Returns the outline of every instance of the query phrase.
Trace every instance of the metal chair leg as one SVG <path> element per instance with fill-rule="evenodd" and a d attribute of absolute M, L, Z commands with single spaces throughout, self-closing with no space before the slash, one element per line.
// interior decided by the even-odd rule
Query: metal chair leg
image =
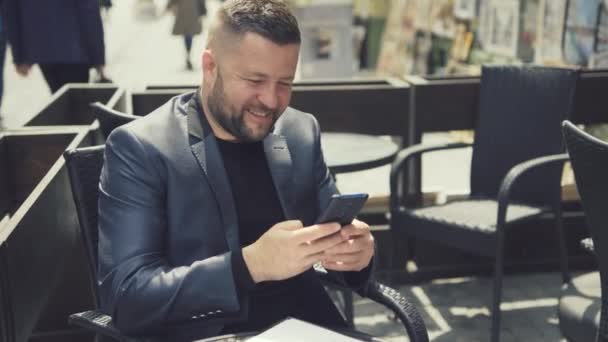
<path fill-rule="evenodd" d="M 561 203 L 561 198 L 559 202 L 555 206 L 554 212 L 555 214 L 555 221 L 558 247 L 559 251 L 560 265 L 562 274 L 563 282 L 565 283 L 570 282 L 571 278 L 568 267 L 568 256 L 564 229 L 563 226 L 562 212 Z"/>
<path fill-rule="evenodd" d="M 500 329 L 501 311 L 500 307 L 502 296 L 502 288 L 504 260 L 504 231 L 498 233 L 496 261 L 495 265 L 494 286 L 492 309 L 491 316 L 492 314 L 491 339 L 492 342 L 498 342 L 500 338 Z"/>

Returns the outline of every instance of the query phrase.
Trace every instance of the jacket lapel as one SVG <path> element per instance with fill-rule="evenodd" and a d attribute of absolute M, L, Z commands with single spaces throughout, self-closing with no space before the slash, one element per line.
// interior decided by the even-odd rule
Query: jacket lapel
<path fill-rule="evenodd" d="M 188 128 L 192 152 L 205 176 L 207 177 L 209 185 L 213 192 L 217 201 L 219 208 L 222 222 L 224 223 L 226 238 L 230 250 L 238 250 L 240 247 L 238 232 L 238 223 L 236 211 L 231 188 L 217 144 L 215 137 L 211 132 L 211 128 L 205 118 L 198 98 L 200 93 L 200 88 L 197 93 L 187 104 L 187 114 Z"/>
<path fill-rule="evenodd" d="M 268 164 L 275 187 L 286 219 L 296 219 L 297 217 L 295 210 L 293 180 L 293 168 L 291 155 L 287 143 L 286 139 L 282 136 L 271 133 L 264 140 L 264 148 Z"/>

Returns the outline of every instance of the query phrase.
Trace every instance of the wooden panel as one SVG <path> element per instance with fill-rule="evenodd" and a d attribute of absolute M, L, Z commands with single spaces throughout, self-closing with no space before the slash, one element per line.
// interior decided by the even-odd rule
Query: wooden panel
<path fill-rule="evenodd" d="M 605 95 L 608 88 L 608 72 L 591 72 L 587 71 L 582 73 L 579 81 L 577 87 L 573 117 L 574 121 L 578 123 L 588 124 L 593 123 L 608 123 L 608 97 Z"/>
<path fill-rule="evenodd" d="M 14 210 L 19 207 L 40 181 L 50 168 L 61 156 L 66 147 L 75 136 L 74 134 L 45 134 L 41 135 L 29 135 L 7 136 L 7 152 L 8 170 L 14 191 L 13 203 L 11 207 Z"/>
<path fill-rule="evenodd" d="M 84 127 L 62 133 L 46 131 L 26 133 L 15 131 L 13 135 L 7 134 L 11 173 L 17 177 L 16 185 L 19 190 L 19 206 L 0 234 L 6 240 L 0 244 L 0 274 L 4 275 L 0 289 L 0 301 L 7 303 L 2 308 L 2 316 L 8 320 L 10 333 L 5 341 L 26 341 L 34 334 L 38 336 L 36 341 L 43 341 L 45 335 L 55 338 L 63 334 L 67 337 L 73 335 L 75 329 L 67 326 L 67 315 L 94 307 L 90 275 L 87 264 L 66 168 L 61 153 L 66 149 L 88 144 L 88 128 Z"/>
<path fill-rule="evenodd" d="M 414 86 L 412 92 L 412 97 L 413 115 L 419 132 L 443 131 L 465 129 L 472 129 L 475 125 L 478 103 L 480 81 L 477 77 L 472 79 L 444 80 L 431 81 L 427 83 Z"/>
<path fill-rule="evenodd" d="M 366 79 L 318 79 L 316 80 L 312 79 L 299 81 L 294 83 L 294 87 L 303 86 L 319 86 L 336 85 L 340 86 L 357 84 L 362 85 L 387 85 L 391 83 L 384 79 L 373 78 L 369 79 L 365 78 Z M 145 90 L 182 90 L 184 91 L 197 89 L 200 86 L 196 84 L 177 84 L 169 85 L 171 84 L 164 85 L 160 84 L 158 85 L 150 85 L 146 86 Z"/>
<path fill-rule="evenodd" d="M 90 125 L 94 120 L 94 116 L 88 105 L 92 102 L 98 101 L 103 103 L 107 103 L 118 88 L 114 86 L 104 85 L 97 85 L 95 86 L 71 86 L 63 87 L 58 93 L 54 94 L 50 102 L 35 116 L 24 125 L 27 126 L 64 125 Z"/>
<path fill-rule="evenodd" d="M 10 177 L 7 166 L 9 165 L 7 149 L 7 145 L 8 145 L 6 137 L 0 136 L 0 226 L 3 217 L 11 212 L 11 205 L 14 196 L 14 192 L 11 186 L 12 183 Z"/>
<path fill-rule="evenodd" d="M 477 113 L 480 79 L 473 77 L 463 77 L 463 78 L 423 79 L 414 85 L 412 91 L 412 115 L 416 121 L 416 126 L 420 132 L 427 132 L 457 130 L 474 128 Z M 608 86 L 608 71 L 602 70 L 583 70 L 577 84 L 572 121 L 583 124 L 598 123 L 608 123 L 608 98 L 604 94 Z"/>
<path fill-rule="evenodd" d="M 378 86 L 360 85 L 358 86 L 334 86 L 294 88 L 292 95 L 291 106 L 297 109 L 313 114 L 318 120 L 323 131 L 349 132 L 378 135 L 392 135 L 402 137 L 406 136 L 409 125 L 408 121 L 409 97 L 409 87 Z"/>
<path fill-rule="evenodd" d="M 315 115 L 324 131 L 353 132 L 360 133 L 405 136 L 409 126 L 408 120 L 409 100 L 409 87 L 398 81 L 379 79 L 372 79 L 358 80 L 331 80 L 299 82 L 294 84 L 290 106 Z M 132 103 L 132 114 L 141 116 L 146 115 L 170 100 L 174 96 L 178 95 L 188 90 L 180 86 L 176 86 L 162 90 L 162 86 L 150 86 L 146 92 L 134 92 L 131 97 Z"/>
<path fill-rule="evenodd" d="M 173 97 L 186 92 L 183 88 L 179 90 L 158 90 L 142 92 L 133 92 L 131 97 L 132 105 L 132 114 L 140 116 L 144 116 L 150 113 L 167 102 Z"/>

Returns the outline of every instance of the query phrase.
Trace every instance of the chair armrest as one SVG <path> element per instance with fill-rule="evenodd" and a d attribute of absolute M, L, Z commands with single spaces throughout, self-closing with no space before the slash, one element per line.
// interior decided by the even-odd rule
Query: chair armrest
<path fill-rule="evenodd" d="M 497 198 L 498 204 L 498 221 L 503 221 L 498 223 L 497 227 L 503 227 L 506 214 L 506 209 L 509 202 L 510 194 L 513 186 L 520 177 L 527 172 L 538 167 L 556 163 L 563 163 L 569 160 L 569 156 L 566 152 L 561 154 L 549 155 L 536 158 L 525 161 L 512 167 L 503 179 L 499 191 Z"/>
<path fill-rule="evenodd" d="M 466 143 L 448 143 L 450 144 L 428 145 L 419 144 L 402 149 L 397 155 L 391 165 L 390 180 L 390 204 L 391 212 L 399 209 L 399 203 L 400 203 L 398 186 L 399 176 L 402 170 L 412 158 L 429 152 L 461 148 L 472 147 L 472 144 Z"/>
<path fill-rule="evenodd" d="M 370 299 L 392 310 L 399 319 L 407 332 L 411 342 L 425 342 L 429 341 L 425 324 L 415 306 L 408 301 L 405 297 L 395 290 L 373 280 L 366 288 L 361 291 L 356 292 L 361 296 Z M 326 273 L 317 271 L 317 274 L 323 282 L 342 289 L 353 290 L 347 288 Z"/>
<path fill-rule="evenodd" d="M 143 340 L 131 338 L 124 335 L 116 329 L 112 323 L 111 317 L 96 310 L 91 310 L 70 315 L 67 322 L 71 325 L 81 327 L 87 330 L 103 336 L 110 337 L 121 342 L 143 342 Z"/>
<path fill-rule="evenodd" d="M 416 307 L 397 291 L 389 287 L 377 282 L 373 282 L 369 287 L 367 293 L 368 298 L 389 308 L 393 311 L 400 320 L 407 332 L 409 338 L 411 342 L 428 342 L 429 340 L 426 327 L 422 318 Z"/>
<path fill-rule="evenodd" d="M 580 246 L 587 251 L 595 254 L 594 244 L 592 239 L 590 238 L 586 238 L 580 241 Z"/>

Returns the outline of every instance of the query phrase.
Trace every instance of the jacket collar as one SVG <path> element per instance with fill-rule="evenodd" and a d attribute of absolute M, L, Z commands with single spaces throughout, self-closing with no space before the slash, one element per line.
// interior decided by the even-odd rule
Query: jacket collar
<path fill-rule="evenodd" d="M 238 220 L 230 183 L 226 174 L 222 158 L 214 135 L 203 111 L 201 96 L 201 89 L 199 89 L 188 102 L 184 104 L 187 117 L 187 123 L 191 149 L 201 169 L 207 178 L 218 204 L 222 220 L 224 224 L 228 245 L 231 250 L 238 250 L 240 246 L 238 234 Z M 287 219 L 296 219 L 293 182 L 293 165 L 290 151 L 285 137 L 276 133 L 274 129 L 263 141 L 266 158 L 283 212 Z"/>

